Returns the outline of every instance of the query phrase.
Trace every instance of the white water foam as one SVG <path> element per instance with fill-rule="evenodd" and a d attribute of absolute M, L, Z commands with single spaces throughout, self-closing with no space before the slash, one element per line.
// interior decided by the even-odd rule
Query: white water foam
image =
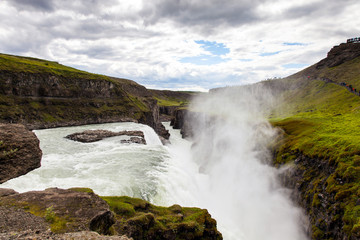
<path fill-rule="evenodd" d="M 282 187 L 278 180 L 278 170 L 271 166 L 271 156 L 267 148 L 270 141 L 277 133 L 264 118 L 262 107 L 268 107 L 271 102 L 271 95 L 260 91 L 248 92 L 220 92 L 194 101 L 192 108 L 206 113 L 207 117 L 200 114 L 191 120 L 191 124 L 195 132 L 194 146 L 172 133 L 171 141 L 176 144 L 168 146 L 171 157 L 167 164 L 168 171 L 161 173 L 160 182 L 161 189 L 157 192 L 163 197 L 156 200 L 163 204 L 176 203 L 187 206 L 195 206 L 207 209 L 217 221 L 219 230 L 223 233 L 224 239 L 235 240 L 301 240 L 308 239 L 305 233 L 306 220 L 300 208 L 296 207 L 290 200 L 290 192 Z"/>
<path fill-rule="evenodd" d="M 15 189 L 16 191 L 23 192 L 33 190 L 41 190 L 52 187 L 68 188 L 73 187 L 88 187 L 93 189 L 97 194 L 104 195 L 126 195 L 151 200 L 152 196 L 156 194 L 158 184 L 156 176 L 156 171 L 161 171 L 164 159 L 168 158 L 168 154 L 153 129 L 145 125 L 133 123 L 111 123 L 109 124 L 102 124 L 71 127 L 66 127 L 34 131 L 37 136 L 40 140 L 40 146 L 43 152 L 42 164 L 41 168 L 34 170 L 23 176 L 8 181 L 0 186 Z M 123 137 L 112 137 L 97 142 L 89 143 L 76 142 L 65 138 L 69 134 L 90 129 L 101 129 L 113 131 L 134 130 L 140 130 L 144 132 L 145 138 L 147 145 L 131 144 L 121 144 L 120 142 Z"/>
<path fill-rule="evenodd" d="M 172 130 L 167 122 L 166 127 L 171 131 L 171 145 L 163 146 L 154 131 L 146 125 L 131 123 L 115 123 L 40 130 L 34 131 L 40 140 L 40 145 L 43 152 L 42 167 L 22 176 L 0 185 L 21 192 L 33 190 L 41 190 L 51 187 L 69 188 L 74 187 L 90 187 L 98 194 L 105 196 L 124 195 L 146 199 L 157 205 L 169 206 L 176 203 L 185 206 L 206 208 L 218 222 L 218 227 L 226 240 L 289 240 L 300 240 L 307 239 L 301 227 L 302 214 L 299 208 L 295 207 L 289 199 L 287 191 L 281 187 L 277 180 L 278 171 L 266 163 L 267 154 L 265 146 L 274 134 L 273 130 L 257 111 L 257 107 L 251 104 L 244 108 L 239 107 L 238 102 L 247 103 L 242 97 L 240 101 L 226 101 L 203 99 L 196 104 L 204 110 L 220 113 L 223 121 L 213 121 L 210 126 L 202 118 L 196 119 L 193 124 L 199 132 L 194 147 L 190 141 L 182 139 L 178 130 Z M 114 137 L 91 143 L 80 143 L 63 138 L 69 134 L 89 129 L 102 129 L 114 131 L 131 130 L 142 130 L 148 145 L 128 144 L 120 144 L 121 137 Z M 236 109 L 235 115 L 231 108 Z"/>

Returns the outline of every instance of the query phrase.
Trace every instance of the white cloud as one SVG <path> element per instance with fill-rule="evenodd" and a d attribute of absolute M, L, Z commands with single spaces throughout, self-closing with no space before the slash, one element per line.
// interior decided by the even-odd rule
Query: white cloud
<path fill-rule="evenodd" d="M 19 55 L 27 55 L 56 61 L 92 72 L 118 77 L 125 77 L 154 88 L 193 89 L 206 89 L 227 85 L 251 83 L 271 77 L 284 77 L 302 69 L 293 66 L 310 65 L 325 57 L 332 46 L 358 34 L 360 3 L 356 0 L 310 0 L 306 1 L 268 0 L 237 1 L 233 0 L 222 1 L 214 0 L 207 1 L 191 0 L 171 1 L 167 0 L 145 1 L 140 0 L 128 1 L 113 0 L 109 1 L 91 0 L 93 1 L 68 0 L 64 2 L 52 1 L 41 1 L 9 0 L 0 2 L 0 52 Z M 200 65 L 182 62 L 181 59 L 209 54 L 201 45 L 196 43 L 199 40 L 222 43 L 231 51 L 221 56 L 225 61 L 218 64 Z M 293 45 L 283 43 L 299 43 Z"/>

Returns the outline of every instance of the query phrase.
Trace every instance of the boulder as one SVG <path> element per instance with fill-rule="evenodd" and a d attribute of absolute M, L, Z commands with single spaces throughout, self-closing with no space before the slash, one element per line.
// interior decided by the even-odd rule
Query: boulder
<path fill-rule="evenodd" d="M 24 125 L 18 124 L 0 124 L 0 183 L 6 182 L 8 180 L 25 174 L 32 170 L 39 168 L 41 164 L 42 152 L 39 146 L 39 141 L 34 133 L 28 130 Z"/>
<path fill-rule="evenodd" d="M 75 232 L 60 234 L 54 234 L 53 232 L 49 231 L 35 231 L 27 230 L 27 231 L 7 233 L 0 233 L 0 239 L 15 240 L 24 239 L 22 240 L 39 239 L 64 240 L 90 240 L 88 239 L 95 240 L 134 240 L 131 238 L 129 238 L 125 236 L 104 236 L 92 231 L 87 231 Z"/>
<path fill-rule="evenodd" d="M 126 131 L 114 132 L 106 130 L 87 130 L 82 132 L 70 134 L 71 135 L 66 136 L 66 138 L 76 141 L 87 143 L 90 142 L 94 142 L 102 140 L 102 139 L 117 136 L 132 136 L 129 140 L 125 140 L 127 144 L 128 143 L 133 142 L 133 143 L 137 143 L 146 144 L 146 141 L 144 137 L 144 133 L 141 131 Z"/>
<path fill-rule="evenodd" d="M 343 63 L 351 60 L 355 58 L 360 56 L 360 44 L 356 43 L 343 43 L 338 46 L 335 46 L 328 52 L 327 57 L 316 64 L 316 69 L 321 69 L 325 67 L 329 67 L 329 68 L 337 66 Z"/>
<path fill-rule="evenodd" d="M 6 196 L 0 197 L 0 202 L 2 207 L 0 210 L 0 223 L 11 223 L 9 224 L 0 224 L 2 227 L 2 232 L 10 232 L 15 230 L 19 231 L 32 230 L 37 230 L 42 231 L 50 226 L 53 232 L 58 233 L 85 231 L 94 230 L 101 234 L 110 234 L 110 228 L 115 222 L 114 214 L 110 211 L 107 203 L 89 189 L 78 188 L 65 190 L 66 189 L 51 188 L 43 191 L 34 191 L 18 194 L 11 194 Z M 13 229 L 16 222 L 17 229 Z M 37 223 L 33 226 L 33 222 Z"/>

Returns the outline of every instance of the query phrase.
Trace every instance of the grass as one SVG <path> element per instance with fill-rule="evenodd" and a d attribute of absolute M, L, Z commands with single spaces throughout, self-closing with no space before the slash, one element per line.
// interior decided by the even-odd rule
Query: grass
<path fill-rule="evenodd" d="M 15 201 L 11 199 L 2 199 L 1 203 L 0 201 L 0 206 L 4 206 L 9 208 L 20 209 L 21 209 L 36 216 L 44 218 L 44 219 L 50 226 L 51 231 L 55 233 L 63 233 L 67 231 L 68 225 L 71 221 L 70 219 L 66 219 L 63 217 L 57 216 L 54 212 L 54 210 L 52 206 L 45 208 L 42 206 L 36 204 L 23 201 Z"/>
<path fill-rule="evenodd" d="M 305 169 L 303 180 L 308 186 L 303 194 L 310 207 L 310 219 L 313 210 L 320 207 L 319 194 L 325 192 L 330 196 L 334 196 L 334 202 L 327 210 L 330 214 L 334 205 L 338 206 L 340 213 L 334 215 L 334 221 L 339 220 L 343 222 L 343 230 L 347 236 L 359 237 L 360 207 L 356 205 L 360 195 L 360 98 L 340 86 L 318 80 L 308 80 L 298 79 L 297 82 L 306 81 L 299 84 L 300 88 L 296 88 L 284 92 L 281 105 L 277 106 L 270 118 L 272 124 L 283 129 L 285 138 L 279 143 L 275 161 L 276 166 L 291 163 L 301 154 L 320 162 L 324 162 L 333 170 L 328 173 L 329 169 Z M 325 239 L 326 233 L 323 227 L 325 223 L 312 218 L 313 239 Z M 331 80 L 338 76 L 334 71 L 340 71 L 338 66 L 333 69 L 326 69 L 321 76 L 327 76 L 328 72 L 333 73 Z M 356 76 L 353 80 L 346 79 L 350 83 L 356 85 L 358 80 Z M 352 61 L 358 65 L 360 58 Z M 346 81 L 343 79 L 338 79 L 339 82 Z M 345 77 L 350 78 L 350 75 Z"/>
<path fill-rule="evenodd" d="M 216 222 L 212 219 L 206 210 L 197 208 L 183 208 L 177 204 L 170 207 L 161 207 L 153 205 L 142 199 L 132 198 L 125 196 L 120 197 L 102 197 L 109 205 L 111 210 L 116 213 L 118 224 L 116 224 L 115 229 L 118 233 L 123 234 L 130 235 L 136 239 L 141 239 L 145 236 L 150 239 L 158 237 L 159 239 L 163 239 L 169 232 L 175 236 L 175 239 L 191 239 L 205 237 L 208 230 L 216 231 Z"/>
<path fill-rule="evenodd" d="M 172 98 L 168 98 L 162 97 L 164 98 L 159 97 L 155 97 L 159 106 L 184 106 L 189 104 L 189 102 L 188 100 Z"/>
<path fill-rule="evenodd" d="M 4 54 L 0 54 L 0 71 L 20 72 L 35 73 L 43 74 L 46 73 L 52 74 L 68 78 L 74 78 L 91 79 L 96 80 L 96 79 L 109 81 L 114 82 L 111 78 L 103 75 L 95 74 L 90 73 L 73 68 L 62 65 L 56 62 L 49 61 L 35 58 L 10 55 Z"/>
<path fill-rule="evenodd" d="M 18 148 L 11 148 L 13 147 L 6 145 L 1 139 L 0 141 L 0 161 L 3 160 L 7 159 L 8 158 L 13 157 L 18 150 Z"/>

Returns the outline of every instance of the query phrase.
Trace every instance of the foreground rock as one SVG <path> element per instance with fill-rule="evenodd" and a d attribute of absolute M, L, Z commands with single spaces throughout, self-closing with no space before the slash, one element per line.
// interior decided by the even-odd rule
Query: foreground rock
<path fill-rule="evenodd" d="M 42 152 L 39 146 L 39 141 L 34 133 L 26 129 L 24 125 L 18 124 L 0 124 L 0 184 L 8 180 L 25 174 L 34 169 L 40 167 Z"/>
<path fill-rule="evenodd" d="M 83 189 L 75 189 L 65 190 L 56 188 L 52 188 L 44 191 L 33 191 L 20 194 L 15 193 L 0 197 L 0 204 L 3 208 L 1 210 L 0 221 L 2 227 L 1 232 L 11 232 L 15 230 L 20 231 L 32 230 L 43 231 L 50 227 L 53 232 L 59 233 L 81 231 L 96 231 L 102 234 L 110 234 L 109 228 L 115 223 L 114 215 L 111 212 L 107 203 L 99 197 L 90 191 L 82 193 Z M 14 223 L 17 227 L 14 229 Z M 4 208 L 8 208 L 5 212 Z"/>
<path fill-rule="evenodd" d="M 114 226 L 115 231 L 137 240 L 138 239 L 161 239 L 166 240 L 185 239 L 189 240 L 194 239 L 222 239 L 221 233 L 217 231 L 216 224 L 216 220 L 213 219 L 206 209 L 192 208 L 187 208 L 176 205 L 167 208 L 155 206 L 141 199 L 126 197 L 102 197 L 109 203 L 111 210 L 115 211 L 115 216 L 117 220 Z"/>
<path fill-rule="evenodd" d="M 107 138 L 117 136 L 133 136 L 128 140 L 123 140 L 120 142 L 125 143 L 131 143 L 146 144 L 146 141 L 144 137 L 144 133 L 141 131 L 128 131 L 114 132 L 106 130 L 88 130 L 78 133 L 74 133 L 67 136 L 65 137 L 72 140 L 86 143 L 99 141 L 105 138 Z"/>
<path fill-rule="evenodd" d="M 116 239 L 125 240 L 130 238 L 138 239 L 222 239 L 222 235 L 217 230 L 215 221 L 206 210 L 197 208 L 184 208 L 178 205 L 174 205 L 168 208 L 155 206 L 143 200 L 129 197 L 100 197 L 93 193 L 91 189 L 82 188 L 64 189 L 53 188 L 43 191 L 33 191 L 20 194 L 10 189 L 0 189 L 0 239 Z M 103 235 L 114 235 L 107 237 Z"/>
<path fill-rule="evenodd" d="M 39 231 L 25 231 L 21 232 L 5 233 L 0 233 L 0 239 L 13 240 L 17 240 L 21 239 L 26 240 L 39 239 L 62 240 L 90 240 L 88 239 L 95 240 L 132 240 L 132 238 L 129 238 L 125 236 L 107 236 L 101 235 L 95 232 L 89 231 L 75 232 L 71 233 L 59 234 L 55 234 L 50 231 L 41 232 Z"/>

